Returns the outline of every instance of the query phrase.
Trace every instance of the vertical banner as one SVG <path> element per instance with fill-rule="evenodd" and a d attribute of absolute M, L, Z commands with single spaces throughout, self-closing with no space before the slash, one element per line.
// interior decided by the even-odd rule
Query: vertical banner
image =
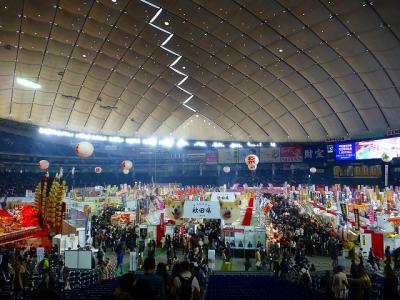
<path fill-rule="evenodd" d="M 375 213 L 373 208 L 371 206 L 368 213 L 368 214 L 370 225 L 373 226 L 375 225 Z"/>
<path fill-rule="evenodd" d="M 359 231 L 360 227 L 359 213 L 359 209 L 354 209 L 354 214 L 355 226 L 355 230 Z"/>
<path fill-rule="evenodd" d="M 347 221 L 347 204 L 345 203 L 341 203 L 340 205 L 343 218 L 344 221 Z"/>
<path fill-rule="evenodd" d="M 385 164 L 385 168 L 384 172 L 385 176 L 385 187 L 389 186 L 388 185 L 388 177 L 389 173 L 388 175 L 389 165 L 387 164 Z"/>

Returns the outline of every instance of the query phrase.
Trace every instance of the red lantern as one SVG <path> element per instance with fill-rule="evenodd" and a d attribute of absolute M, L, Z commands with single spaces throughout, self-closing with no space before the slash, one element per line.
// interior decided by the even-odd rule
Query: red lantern
<path fill-rule="evenodd" d="M 130 170 L 133 166 L 133 165 L 132 161 L 128 160 L 123 160 L 125 161 L 122 161 L 121 165 L 122 169 L 125 169 Z"/>
<path fill-rule="evenodd" d="M 46 160 L 41 160 L 40 162 L 39 160 L 38 167 L 39 169 L 43 170 L 48 169 L 49 165 L 49 162 Z"/>
<path fill-rule="evenodd" d="M 258 159 L 257 155 L 253 154 L 248 154 L 250 155 L 247 155 L 245 159 L 245 163 L 249 166 L 250 165 L 257 165 L 259 162 L 259 157 Z"/>

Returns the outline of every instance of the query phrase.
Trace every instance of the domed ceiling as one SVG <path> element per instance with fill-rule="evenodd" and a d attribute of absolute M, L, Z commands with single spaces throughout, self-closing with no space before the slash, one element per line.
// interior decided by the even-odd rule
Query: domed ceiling
<path fill-rule="evenodd" d="M 318 0 L 192 0 L 104 0 L 100 1 L 82 0 L 2 0 L 0 10 L 0 118 L 68 130 L 126 136 L 179 136 L 242 141 L 322 141 L 329 137 L 375 133 L 391 128 L 400 128 L 400 43 L 400 1 L 392 0 L 366 1 Z M 41 85 L 35 89 L 21 85 L 21 78 Z"/>

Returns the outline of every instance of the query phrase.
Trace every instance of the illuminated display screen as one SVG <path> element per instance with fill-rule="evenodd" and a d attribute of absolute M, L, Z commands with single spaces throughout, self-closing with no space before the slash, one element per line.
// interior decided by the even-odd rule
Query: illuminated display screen
<path fill-rule="evenodd" d="M 355 160 L 356 158 L 356 154 L 355 143 L 353 142 L 350 142 L 346 143 L 341 143 L 335 144 L 335 159 L 338 160 Z"/>
<path fill-rule="evenodd" d="M 383 153 L 385 153 L 392 157 L 400 157 L 400 137 L 394 137 L 394 138 L 366 141 L 356 142 L 356 160 L 371 159 L 381 159 Z"/>

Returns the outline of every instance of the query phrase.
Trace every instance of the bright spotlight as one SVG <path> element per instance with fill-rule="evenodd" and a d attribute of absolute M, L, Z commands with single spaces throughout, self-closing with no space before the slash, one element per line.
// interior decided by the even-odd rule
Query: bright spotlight
<path fill-rule="evenodd" d="M 223 143 L 219 142 L 213 142 L 212 147 L 217 148 L 224 148 L 225 146 Z"/>
<path fill-rule="evenodd" d="M 140 144 L 141 140 L 140 138 L 126 138 L 125 141 L 127 144 Z"/>
<path fill-rule="evenodd" d="M 74 136 L 77 138 L 85 140 L 105 141 L 107 140 L 107 137 L 105 136 L 99 135 L 95 135 L 82 133 L 78 133 Z"/>
<path fill-rule="evenodd" d="M 156 138 L 146 138 L 148 139 L 143 139 L 142 142 L 143 145 L 152 146 L 156 146 L 158 142 Z"/>
<path fill-rule="evenodd" d="M 233 149 L 238 148 L 243 148 L 243 146 L 239 143 L 231 143 L 229 147 Z"/>
<path fill-rule="evenodd" d="M 198 147 L 207 147 L 207 144 L 203 141 L 198 141 L 194 143 L 193 146 Z"/>
<path fill-rule="evenodd" d="M 52 129 L 50 128 L 41 128 L 43 127 L 39 128 L 39 132 L 40 134 L 51 135 L 62 136 L 69 137 L 73 137 L 74 135 L 73 133 L 65 131 Z"/>
<path fill-rule="evenodd" d="M 120 137 L 116 136 L 114 137 L 108 137 L 108 141 L 114 143 L 120 143 L 124 142 L 124 139 Z"/>
<path fill-rule="evenodd" d="M 182 148 L 188 146 L 189 144 L 186 140 L 180 139 L 179 139 L 176 144 L 176 145 L 178 148 Z"/>
<path fill-rule="evenodd" d="M 173 147 L 173 146 L 175 143 L 174 139 L 169 138 L 165 138 L 161 140 L 157 143 L 160 145 L 164 147 L 169 148 Z"/>

